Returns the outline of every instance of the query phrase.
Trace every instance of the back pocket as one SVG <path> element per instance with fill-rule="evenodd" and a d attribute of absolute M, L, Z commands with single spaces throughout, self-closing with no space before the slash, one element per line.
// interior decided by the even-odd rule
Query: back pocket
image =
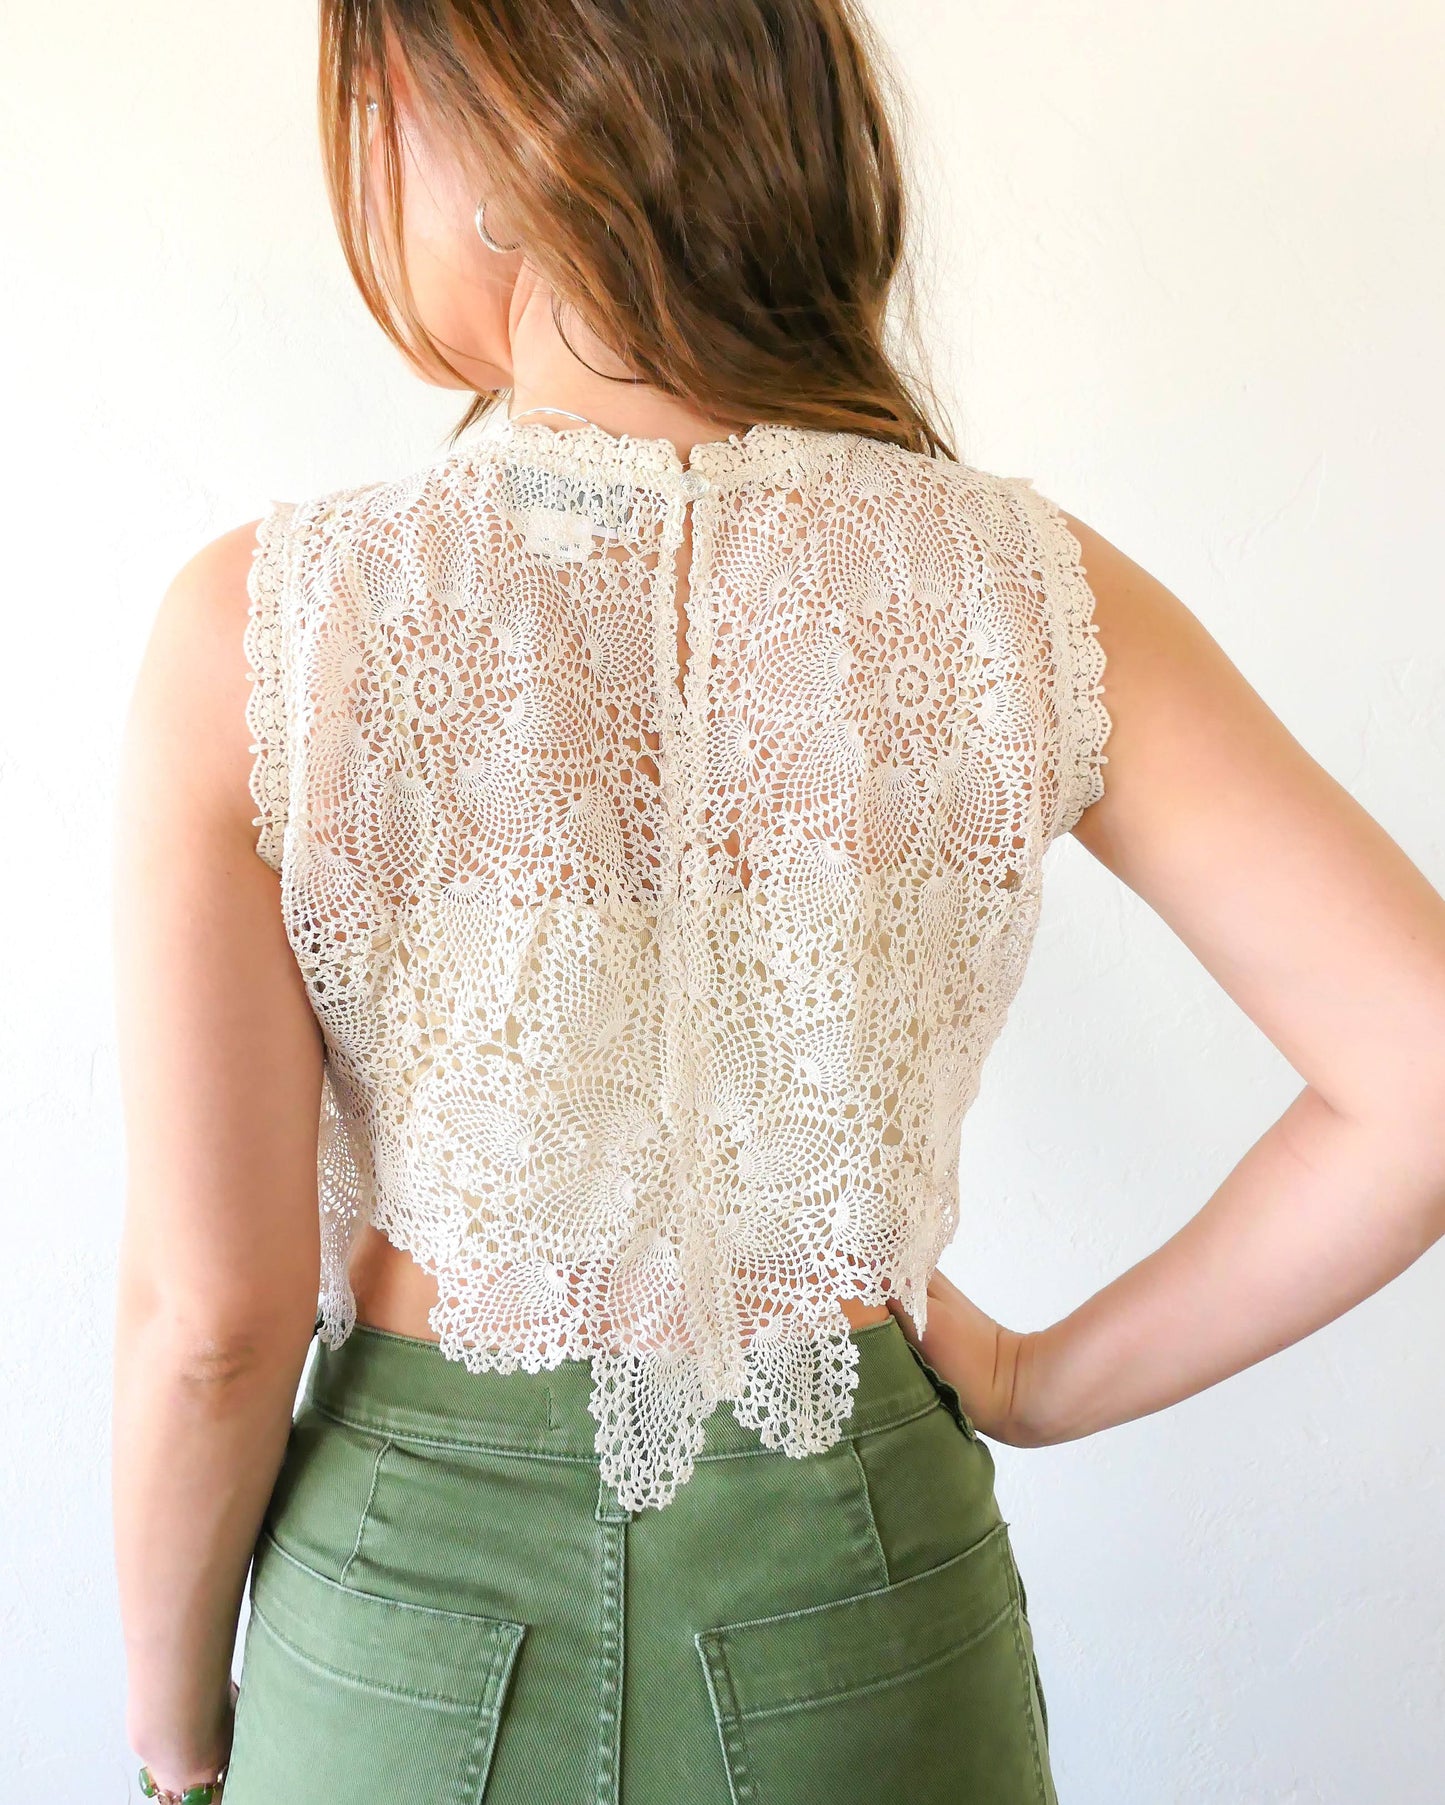
<path fill-rule="evenodd" d="M 1057 1805 L 1038 1726 L 1005 1523 L 1001 1522 L 970 1548 L 935 1567 L 879 1589 L 788 1614 L 710 1628 L 696 1634 L 734 1800 L 743 1805 L 871 1805 L 890 1797 L 928 1805 Z"/>
<path fill-rule="evenodd" d="M 405 1798 L 412 1805 L 482 1805 L 501 1717 L 526 1625 L 500 1618 L 452 1612 L 395 1601 L 347 1587 L 297 1561 L 265 1533 L 256 1553 L 231 1761 L 225 1789 L 226 1805 L 261 1805 L 284 1799 L 346 1800 L 346 1805 L 378 1805 Z"/>

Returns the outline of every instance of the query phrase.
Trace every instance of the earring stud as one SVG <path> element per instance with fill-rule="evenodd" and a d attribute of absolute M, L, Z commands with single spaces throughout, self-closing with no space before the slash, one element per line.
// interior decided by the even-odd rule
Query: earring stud
<path fill-rule="evenodd" d="M 492 251 L 503 254 L 520 248 L 520 245 L 506 246 L 501 245 L 491 238 L 486 229 L 485 222 L 486 200 L 481 200 L 474 213 L 474 224 L 481 241 Z"/>

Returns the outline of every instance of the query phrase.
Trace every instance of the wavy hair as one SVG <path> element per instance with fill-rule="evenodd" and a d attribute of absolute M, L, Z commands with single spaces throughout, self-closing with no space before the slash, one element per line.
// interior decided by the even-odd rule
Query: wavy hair
<path fill-rule="evenodd" d="M 769 421 L 873 435 L 934 456 L 956 456 L 932 417 L 941 412 L 926 374 L 908 374 L 886 345 L 896 313 L 916 343 L 916 292 L 904 254 L 908 191 L 889 103 L 906 117 L 906 96 L 857 0 L 321 0 L 318 99 L 325 182 L 345 257 L 370 312 L 397 347 L 462 375 L 420 321 L 399 249 L 402 241 L 402 150 L 388 51 L 400 51 L 417 106 L 521 232 L 529 260 L 560 305 L 564 301 L 639 379 L 731 422 Z M 368 182 L 369 97 L 383 138 L 384 202 L 378 207 Z M 451 434 L 452 442 L 496 407 L 502 391 L 478 391 Z"/>

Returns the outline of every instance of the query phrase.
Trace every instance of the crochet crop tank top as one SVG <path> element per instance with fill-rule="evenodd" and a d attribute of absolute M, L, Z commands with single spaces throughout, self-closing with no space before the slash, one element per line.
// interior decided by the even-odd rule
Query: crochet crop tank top
<path fill-rule="evenodd" d="M 664 1506 L 689 1476 L 710 1415 L 723 1401 L 770 1446 L 800 1457 L 836 1443 L 851 1410 L 858 1356 L 839 1300 L 900 1301 L 922 1333 L 928 1280 L 957 1225 L 959 1128 L 1022 977 L 1038 917 L 1043 853 L 1103 791 L 1103 664 L 1077 539 L 1033 485 L 857 434 L 763 423 L 680 457 L 671 442 L 511 421 L 403 478 L 267 506 L 251 567 L 245 643 L 259 854 L 278 872 L 285 927 L 324 1037 L 325 1066 L 318 1148 L 323 1340 L 338 1346 L 356 1321 L 347 1263 L 357 1226 L 369 1221 L 438 1280 L 431 1324 L 444 1354 L 474 1370 L 531 1371 L 589 1358 L 601 1471 L 628 1509 Z"/>

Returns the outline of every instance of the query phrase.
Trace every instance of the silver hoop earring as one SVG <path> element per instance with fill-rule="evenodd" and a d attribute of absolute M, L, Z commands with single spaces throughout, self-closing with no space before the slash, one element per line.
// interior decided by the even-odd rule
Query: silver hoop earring
<path fill-rule="evenodd" d="M 485 225 L 485 214 L 486 200 L 481 200 L 474 213 L 474 224 L 481 241 L 492 251 L 502 254 L 521 248 L 520 245 L 504 246 L 497 243 L 487 233 Z"/>

